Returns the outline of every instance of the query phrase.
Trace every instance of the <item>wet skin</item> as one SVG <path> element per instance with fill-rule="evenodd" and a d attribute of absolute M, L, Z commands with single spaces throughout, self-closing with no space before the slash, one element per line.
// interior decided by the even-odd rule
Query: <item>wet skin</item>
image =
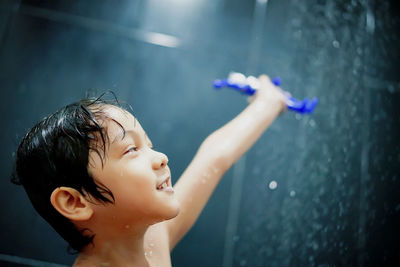
<path fill-rule="evenodd" d="M 122 266 L 134 262 L 140 263 L 144 266 L 148 264 L 159 266 L 170 266 L 170 259 L 168 238 L 165 225 L 161 222 L 175 217 L 179 212 L 179 203 L 175 197 L 174 192 L 157 189 L 164 181 L 171 187 L 171 173 L 168 165 L 168 156 L 154 150 L 151 141 L 140 124 L 129 112 L 110 105 L 106 110 L 109 119 L 102 122 L 107 129 L 108 138 L 111 142 L 107 145 L 106 156 L 103 160 L 103 166 L 99 156 L 94 151 L 90 152 L 89 172 L 96 180 L 104 185 L 114 194 L 115 204 L 100 205 L 94 202 L 88 204 L 93 211 L 93 215 L 89 220 L 76 222 L 82 228 L 87 227 L 96 234 L 94 241 L 95 246 L 88 246 L 77 259 L 75 266 L 83 266 L 89 264 L 112 262 Z"/>

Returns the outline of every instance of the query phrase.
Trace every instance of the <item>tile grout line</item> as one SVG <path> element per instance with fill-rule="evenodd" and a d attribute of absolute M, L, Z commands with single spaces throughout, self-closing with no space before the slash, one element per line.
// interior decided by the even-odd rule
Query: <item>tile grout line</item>
<path fill-rule="evenodd" d="M 223 261 L 223 267 L 229 267 L 233 266 L 234 258 L 235 240 L 234 240 L 237 233 L 237 228 L 239 221 L 240 205 L 241 201 L 242 189 L 245 167 L 246 169 L 246 155 L 243 155 L 241 159 L 234 165 L 229 208 L 228 218 L 225 237 Z M 247 71 L 247 76 L 248 75 L 255 71 L 257 60 L 261 47 L 261 38 L 263 31 L 265 17 L 268 0 L 256 0 L 255 2 L 251 41 L 250 46 L 250 52 L 248 56 Z"/>

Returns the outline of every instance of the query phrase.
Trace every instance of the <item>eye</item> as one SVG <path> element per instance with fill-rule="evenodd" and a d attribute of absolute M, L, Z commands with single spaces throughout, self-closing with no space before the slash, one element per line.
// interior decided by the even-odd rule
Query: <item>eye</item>
<path fill-rule="evenodd" d="M 125 153 L 125 154 L 132 153 L 138 151 L 138 147 L 132 147 L 128 148 L 128 149 Z"/>

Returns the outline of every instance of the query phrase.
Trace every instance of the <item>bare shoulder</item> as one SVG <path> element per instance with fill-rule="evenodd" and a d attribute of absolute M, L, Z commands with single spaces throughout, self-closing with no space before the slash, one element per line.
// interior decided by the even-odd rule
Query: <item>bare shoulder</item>
<path fill-rule="evenodd" d="M 160 222 L 149 227 L 145 234 L 144 239 L 144 245 L 145 253 L 146 257 L 151 265 L 151 266 L 170 267 L 171 263 L 169 243 L 169 238 L 167 228 L 165 222 Z"/>

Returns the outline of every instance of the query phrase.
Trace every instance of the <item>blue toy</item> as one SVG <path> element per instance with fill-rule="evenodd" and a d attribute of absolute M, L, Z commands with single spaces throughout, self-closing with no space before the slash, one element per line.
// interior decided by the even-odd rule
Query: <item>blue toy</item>
<path fill-rule="evenodd" d="M 219 80 L 214 80 L 214 85 L 215 89 L 220 89 L 224 87 L 228 87 L 248 95 L 252 95 L 256 92 L 259 87 L 259 82 L 257 78 L 253 76 L 246 77 L 241 73 L 231 72 L 227 79 Z M 318 99 L 315 97 L 310 100 L 306 98 L 302 101 L 292 97 L 288 97 L 286 102 L 288 109 L 295 111 L 301 114 L 312 113 L 318 102 Z M 281 80 L 278 76 L 271 81 L 277 86 L 281 86 Z"/>

